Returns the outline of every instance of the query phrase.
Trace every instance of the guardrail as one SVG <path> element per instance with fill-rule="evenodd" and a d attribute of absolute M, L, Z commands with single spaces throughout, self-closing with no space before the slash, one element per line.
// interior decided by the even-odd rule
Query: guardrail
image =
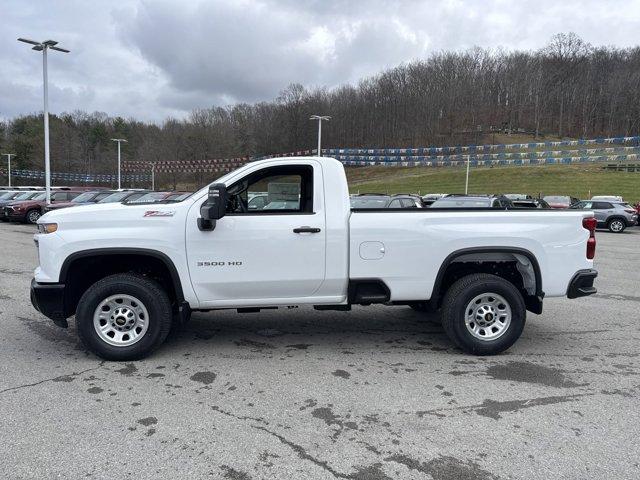
<path fill-rule="evenodd" d="M 338 149 L 334 148 L 322 149 L 322 155 L 336 158 L 347 166 L 426 166 L 430 167 L 471 165 L 475 166 L 584 163 L 607 162 L 622 162 L 640 159 L 640 136 L 618 137 L 524 143 L 406 148 L 350 148 Z M 241 157 L 226 159 L 174 160 L 162 160 L 154 163 L 132 160 L 123 162 L 123 172 L 144 172 L 124 175 L 122 180 L 138 182 L 149 181 L 152 176 L 148 173 L 152 168 L 154 173 L 224 173 L 250 162 L 263 159 L 315 155 L 317 150 L 302 150 L 293 152 L 254 157 Z M 62 180 L 95 183 L 107 183 L 116 181 L 116 174 L 87 174 L 54 172 L 51 178 Z M 44 172 L 29 170 L 13 170 L 11 176 L 35 179 L 44 178 Z M 564 147 L 597 146 L 597 148 L 557 148 Z M 0 174 L 6 175 L 6 171 L 0 170 Z"/>

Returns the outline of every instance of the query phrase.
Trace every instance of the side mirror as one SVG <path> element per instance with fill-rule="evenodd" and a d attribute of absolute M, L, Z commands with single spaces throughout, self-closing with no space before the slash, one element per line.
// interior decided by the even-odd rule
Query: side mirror
<path fill-rule="evenodd" d="M 200 207 L 200 218 L 198 218 L 198 226 L 201 231 L 210 231 L 215 229 L 216 221 L 220 219 L 225 215 L 228 199 L 226 184 L 213 184 L 209 187 L 209 191 L 207 201 Z"/>

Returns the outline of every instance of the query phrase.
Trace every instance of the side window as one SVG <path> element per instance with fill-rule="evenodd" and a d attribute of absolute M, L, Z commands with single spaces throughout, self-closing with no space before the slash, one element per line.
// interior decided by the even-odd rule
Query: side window
<path fill-rule="evenodd" d="M 388 207 L 389 208 L 402 208 L 402 205 L 400 199 L 395 199 L 391 201 Z"/>
<path fill-rule="evenodd" d="M 95 202 L 99 201 L 105 198 L 110 195 L 112 194 L 110 193 L 101 193 L 97 195 L 96 196 L 94 199 Z"/>
<path fill-rule="evenodd" d="M 52 200 L 55 201 L 66 201 L 68 197 L 67 196 L 67 192 L 55 192 L 52 196 Z"/>
<path fill-rule="evenodd" d="M 605 202 L 593 202 L 593 209 L 601 210 L 605 210 L 613 208 L 612 204 Z"/>
<path fill-rule="evenodd" d="M 252 214 L 301 213 L 313 213 L 313 167 L 305 165 L 285 165 L 263 169 L 249 175 L 241 180 L 228 187 L 229 197 L 229 203 L 227 207 L 227 213 L 234 214 Z"/>
<path fill-rule="evenodd" d="M 71 200 L 77 197 L 80 193 L 78 192 L 68 192 L 68 200 Z"/>
<path fill-rule="evenodd" d="M 401 201 L 403 208 L 418 208 L 416 204 L 415 200 L 411 199 L 402 199 Z"/>

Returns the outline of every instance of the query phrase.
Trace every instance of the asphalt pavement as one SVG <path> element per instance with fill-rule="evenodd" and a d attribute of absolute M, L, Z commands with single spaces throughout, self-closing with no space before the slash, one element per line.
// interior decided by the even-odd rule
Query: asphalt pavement
<path fill-rule="evenodd" d="M 619 235 L 598 231 L 596 296 L 579 299 L 547 299 L 542 316 L 530 314 L 522 338 L 503 355 L 479 358 L 463 354 L 448 341 L 441 328 L 407 307 L 359 307 L 350 312 L 318 312 L 306 307 L 248 314 L 226 311 L 195 315 L 186 330 L 144 361 L 125 363 L 104 362 L 85 350 L 78 341 L 73 320 L 67 330 L 57 327 L 33 309 L 29 301 L 29 284 L 37 259 L 30 226 L 0 223 L 0 478 L 195 479 L 461 479 L 637 479 L 640 473 L 640 228 Z"/>

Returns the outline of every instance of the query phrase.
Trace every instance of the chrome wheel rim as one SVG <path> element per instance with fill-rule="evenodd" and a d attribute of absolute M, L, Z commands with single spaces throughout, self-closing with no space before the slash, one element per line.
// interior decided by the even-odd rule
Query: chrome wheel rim
<path fill-rule="evenodd" d="M 622 230 L 623 229 L 623 225 L 621 221 L 617 220 L 616 220 L 611 223 L 611 230 L 615 231 L 613 232 L 618 232 Z"/>
<path fill-rule="evenodd" d="M 512 312 L 509 303 L 501 296 L 492 292 L 488 292 L 475 297 L 469 302 L 465 311 L 465 324 L 469 333 L 476 338 L 483 341 L 492 341 L 502 336 L 508 329 L 510 325 L 512 317 Z"/>
<path fill-rule="evenodd" d="M 107 344 L 118 347 L 125 347 L 137 343 L 147 333 L 149 318 L 148 311 L 142 302 L 133 296 L 121 294 L 111 296 L 103 300 L 97 307 L 94 313 L 93 321 L 95 330 L 99 338 Z"/>
<path fill-rule="evenodd" d="M 34 211 L 29 212 L 28 217 L 29 222 L 34 223 L 36 223 L 40 216 L 40 213 L 34 210 Z"/>

